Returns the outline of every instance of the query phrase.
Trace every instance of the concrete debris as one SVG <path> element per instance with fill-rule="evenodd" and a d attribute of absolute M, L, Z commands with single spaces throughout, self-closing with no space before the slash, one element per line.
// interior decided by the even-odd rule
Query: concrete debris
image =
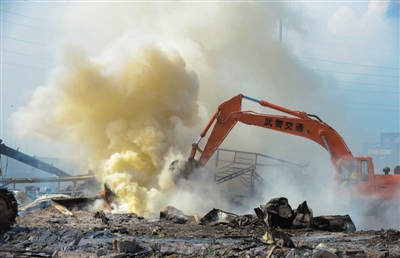
<path fill-rule="evenodd" d="M 289 235 L 285 233 L 279 229 L 271 228 L 271 232 L 278 246 L 283 247 L 294 248 L 295 246 Z"/>
<path fill-rule="evenodd" d="M 200 223 L 204 225 L 209 224 L 215 225 L 222 224 L 227 224 L 233 220 L 238 217 L 238 215 L 231 213 L 223 211 L 222 210 L 213 208 L 213 209 L 202 218 L 200 219 Z"/>
<path fill-rule="evenodd" d="M 62 213 L 69 216 L 73 216 L 73 213 L 69 211 L 66 207 L 53 201 L 51 201 L 51 205 L 61 212 Z"/>
<path fill-rule="evenodd" d="M 241 227 L 248 226 L 254 223 L 258 223 L 259 221 L 256 215 L 247 214 L 239 216 L 239 215 L 232 213 L 227 212 L 217 209 L 214 208 L 202 218 L 200 220 L 200 224 L 205 225 L 209 225 L 216 226 L 220 224 L 226 224 L 233 228 L 237 227 Z"/>
<path fill-rule="evenodd" d="M 98 249 L 96 253 L 96 254 L 98 257 L 103 256 L 105 256 L 108 252 L 106 248 L 102 247 L 103 248 Z"/>
<path fill-rule="evenodd" d="M 134 238 L 128 239 L 124 239 L 118 238 L 120 239 L 113 239 L 112 241 L 112 245 L 114 248 L 116 250 L 121 253 L 134 253 L 136 250 L 136 241 Z"/>
<path fill-rule="evenodd" d="M 94 218 L 100 218 L 103 224 L 108 225 L 109 225 L 109 220 L 106 215 L 103 211 L 99 211 L 95 213 Z"/>
<path fill-rule="evenodd" d="M 170 220 L 174 223 L 179 224 L 183 224 L 187 222 L 187 218 L 186 217 L 182 211 L 172 206 L 168 206 L 161 211 L 160 212 L 160 219 L 163 219 Z"/>
<path fill-rule="evenodd" d="M 337 258 L 338 256 L 329 248 L 326 245 L 322 243 L 318 244 L 320 245 L 315 246 L 317 247 L 313 250 L 313 253 L 312 258 Z"/>
<path fill-rule="evenodd" d="M 77 238 L 75 239 L 71 242 L 70 242 L 69 246 L 77 246 L 79 243 L 81 239 L 82 238 Z"/>
<path fill-rule="evenodd" d="M 269 245 L 277 245 L 281 247 L 292 247 L 294 248 L 295 246 L 293 242 L 289 236 L 287 234 L 280 230 L 275 228 L 271 228 L 269 229 L 268 229 L 262 238 L 263 242 Z"/>
<path fill-rule="evenodd" d="M 285 257 L 288 258 L 295 258 L 295 249 L 291 249 L 287 256 Z"/>
<path fill-rule="evenodd" d="M 72 204 L 65 206 L 75 216 L 67 216 L 51 205 L 43 208 L 27 210 L 17 218 L 17 225 L 4 234 L 0 234 L 0 257 L 105 257 L 109 258 L 126 257 L 265 257 L 273 258 L 278 257 L 294 258 L 343 257 L 398 257 L 400 253 L 399 243 L 400 232 L 394 229 L 389 229 L 378 231 L 348 231 L 351 219 L 344 216 L 326 216 L 314 217 L 311 209 L 305 201 L 292 211 L 286 198 L 274 198 L 271 202 L 258 208 L 258 214 L 239 215 L 216 209 L 212 210 L 196 222 L 196 216 L 187 216 L 181 211 L 171 206 L 167 207 L 160 212 L 160 219 L 145 219 L 134 214 L 113 214 L 106 211 L 91 212 L 86 209 Z M 291 227 L 285 228 L 273 223 L 281 222 L 280 216 L 285 219 L 293 219 Z M 184 224 L 177 224 L 172 220 L 176 218 L 188 218 Z M 319 229 L 315 225 L 326 225 L 330 225 L 324 230 Z M 266 222 L 272 223 L 267 227 Z M 283 220 L 285 226 L 287 221 Z"/>
<path fill-rule="evenodd" d="M 194 214 L 194 219 L 196 222 L 197 223 L 201 222 L 200 221 L 197 213 Z"/>
<path fill-rule="evenodd" d="M 176 217 L 174 216 L 183 217 L 184 215 L 184 213 L 180 210 L 172 206 L 168 206 L 161 211 L 160 212 L 160 219 L 163 219 L 168 217 L 169 216 Z"/>

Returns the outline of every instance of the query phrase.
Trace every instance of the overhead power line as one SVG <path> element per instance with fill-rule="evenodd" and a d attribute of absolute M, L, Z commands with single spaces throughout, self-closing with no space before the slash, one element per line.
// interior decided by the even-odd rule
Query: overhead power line
<path fill-rule="evenodd" d="M 321 88 L 323 88 L 331 90 L 337 90 L 348 91 L 365 92 L 377 93 L 392 94 L 394 96 L 396 95 L 394 94 L 400 95 L 400 92 L 395 92 L 391 91 L 387 92 L 383 91 L 375 91 L 365 90 L 351 89 L 347 89 L 337 88 L 321 86 Z M 396 97 L 398 97 L 397 95 Z"/>
<path fill-rule="evenodd" d="M 57 33 L 57 34 L 60 32 L 57 32 L 41 28 L 36 27 L 23 24 L 13 22 L 4 20 L 0 20 L 2 22 L 10 23 L 16 25 L 22 26 L 25 27 L 32 28 L 45 31 L 53 33 Z"/>
<path fill-rule="evenodd" d="M 43 6 L 51 8 L 56 8 L 52 6 L 51 6 L 36 2 L 26 0 L 22 1 L 25 2 L 29 3 Z"/>
<path fill-rule="evenodd" d="M 27 43 L 39 45 L 44 46 L 48 46 L 44 44 L 43 44 L 30 41 L 19 39 L 14 38 L 6 36 L 0 36 L 2 38 L 9 39 L 17 41 L 25 42 Z"/>
<path fill-rule="evenodd" d="M 37 20 L 40 21 L 51 23 L 55 23 L 54 22 L 46 20 L 44 20 L 42 19 L 29 16 L 16 13 L 4 10 L 0 10 L 1 12 L 6 13 L 12 14 L 18 16 L 24 17 Z"/>
<path fill-rule="evenodd" d="M 376 68 L 389 69 L 396 70 L 400 70 L 400 68 L 388 67 L 377 66 L 367 65 L 358 64 L 345 62 L 336 61 L 320 59 L 307 57 L 297 56 L 298 57 L 304 59 L 313 60 L 317 61 L 326 62 L 342 64 L 357 66 L 367 67 Z"/>
<path fill-rule="evenodd" d="M 388 87 L 393 88 L 397 88 L 397 90 L 400 86 L 398 85 L 399 86 L 395 86 L 380 84 L 375 84 L 360 82 L 355 82 L 339 80 L 331 79 L 325 79 L 328 80 L 338 82 L 354 84 L 368 85 L 375 86 Z"/>
<path fill-rule="evenodd" d="M 344 36 L 335 35 L 324 33 L 310 31 L 306 33 L 308 33 L 319 34 L 333 37 L 344 38 L 355 40 L 370 42 L 379 43 L 383 44 L 394 45 L 399 46 L 399 43 L 386 42 L 373 40 L 357 38 L 350 37 Z"/>
<path fill-rule="evenodd" d="M 334 107 L 336 108 L 350 110 L 366 110 L 373 111 L 388 112 L 388 111 L 391 112 L 399 112 L 399 109 L 376 109 L 360 108 L 356 108 L 342 107 L 338 106 L 340 107 Z"/>
<path fill-rule="evenodd" d="M 326 70 L 318 69 L 314 69 L 312 70 L 319 71 L 327 72 L 338 73 L 347 74 L 360 75 L 369 76 L 386 77 L 390 77 L 397 78 L 400 76 L 398 75 L 384 75 L 374 74 L 358 73 L 344 72 L 338 71 Z"/>
<path fill-rule="evenodd" d="M 15 66 L 26 68 L 38 70 L 46 71 L 46 69 L 42 69 L 29 66 L 22 65 L 11 63 L 6 62 L 2 62 L 0 63 L 5 64 Z"/>
<path fill-rule="evenodd" d="M 17 52 L 6 50 L 4 50 L 4 49 L 0 51 L 5 52 L 15 54 L 27 56 L 37 58 L 48 60 L 53 61 L 53 59 L 43 57 L 31 55 L 18 52 Z"/>
<path fill-rule="evenodd" d="M 384 106 L 399 107 L 399 105 L 382 104 L 379 104 L 365 103 L 354 102 L 340 101 L 335 101 L 333 102 L 342 103 L 354 104 L 361 105 L 367 105 L 380 106 Z"/>
<path fill-rule="evenodd" d="M 394 50 L 381 49 L 371 48 L 356 46 L 352 46 L 340 44 L 330 43 L 323 42 L 317 41 L 313 41 L 302 39 L 296 39 L 290 38 L 290 40 L 304 41 L 318 44 L 322 44 L 336 46 L 346 47 L 350 48 L 361 49 L 372 50 L 379 51 L 392 52 L 397 53 L 400 51 Z"/>

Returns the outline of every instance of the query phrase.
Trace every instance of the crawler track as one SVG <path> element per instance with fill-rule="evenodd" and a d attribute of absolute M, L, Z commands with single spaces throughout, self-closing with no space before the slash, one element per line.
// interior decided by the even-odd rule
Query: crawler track
<path fill-rule="evenodd" d="M 2 189 L 0 188 L 0 233 L 2 233 L 1 231 L 5 231 L 9 230 L 10 226 L 14 223 L 16 218 L 18 214 L 18 209 L 17 202 L 14 196 L 11 192 L 6 189 Z"/>

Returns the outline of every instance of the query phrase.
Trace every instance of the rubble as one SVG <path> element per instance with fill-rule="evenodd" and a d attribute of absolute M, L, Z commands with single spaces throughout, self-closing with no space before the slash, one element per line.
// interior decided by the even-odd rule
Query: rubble
<path fill-rule="evenodd" d="M 313 222 L 312 226 L 317 229 L 323 230 L 334 231 L 353 231 L 357 230 L 354 224 L 349 215 L 335 215 L 333 216 L 321 216 L 313 218 Z"/>
<path fill-rule="evenodd" d="M 238 215 L 231 213 L 226 212 L 219 209 L 216 209 L 214 208 L 202 218 L 200 219 L 200 223 L 204 225 L 207 224 L 215 225 L 222 224 L 227 224 L 238 217 Z"/>
<path fill-rule="evenodd" d="M 176 208 L 171 206 L 168 206 L 161 211 L 160 212 L 160 219 L 163 219 L 170 220 L 174 223 L 179 224 L 184 224 L 187 222 L 187 218 L 186 217 L 182 211 Z"/>
<path fill-rule="evenodd" d="M 186 215 L 181 211 L 171 206 L 167 207 L 160 212 L 160 219 L 146 219 L 135 214 L 114 214 L 106 210 L 93 213 L 84 208 L 74 205 L 64 205 L 73 215 L 62 213 L 52 205 L 25 211 L 17 217 L 17 225 L 4 234 L 0 234 L 0 257 L 134 257 L 267 257 L 271 258 L 280 257 L 294 258 L 299 257 L 395 257 L 400 255 L 400 233 L 394 229 L 375 231 L 322 230 L 312 226 L 319 217 L 313 217 L 311 209 L 304 201 L 291 214 L 287 200 L 277 198 L 268 205 L 263 205 L 265 212 L 271 211 L 276 215 L 282 214 L 287 218 L 293 218 L 293 223 L 298 219 L 300 225 L 284 228 L 271 224 L 267 225 L 264 218 L 260 219 L 256 214 L 239 215 L 217 209 L 213 209 L 198 220 Z M 177 224 L 171 219 L 165 219 L 169 216 L 186 217 L 186 224 Z M 336 215 L 331 217 L 337 222 L 344 218 Z M 330 216 L 319 216 L 329 220 Z M 272 222 L 281 221 L 273 219 Z"/>
<path fill-rule="evenodd" d="M 95 213 L 94 218 L 100 218 L 103 224 L 108 225 L 109 225 L 109 220 L 106 215 L 103 211 L 99 211 Z"/>
<path fill-rule="evenodd" d="M 44 194 L 44 195 L 37 197 L 35 200 L 20 207 L 19 206 L 19 211 L 26 211 L 30 209 L 34 209 L 43 207 L 48 206 L 51 204 L 52 199 L 57 198 L 70 198 L 70 196 L 62 194 Z"/>
<path fill-rule="evenodd" d="M 113 239 L 112 241 L 112 245 L 114 249 L 121 253 L 134 253 L 136 250 L 136 239 L 132 238 L 133 239 L 124 239 L 121 238 L 117 239 Z"/>
<path fill-rule="evenodd" d="M 72 213 L 64 206 L 55 202 L 56 201 L 51 201 L 51 205 L 61 212 L 62 213 L 69 216 L 73 216 L 73 213 Z"/>
<path fill-rule="evenodd" d="M 278 198 L 271 199 L 266 205 L 261 205 L 259 210 L 258 208 L 255 213 L 263 220 L 268 227 L 290 228 L 295 217 L 295 214 L 292 209 L 288 202 L 287 198 L 282 197 Z M 262 211 L 262 216 L 260 217 L 260 210 Z"/>
<path fill-rule="evenodd" d="M 306 201 L 304 201 L 304 202 L 300 204 L 296 210 L 294 212 L 296 215 L 292 223 L 293 228 L 304 228 L 311 227 L 313 224 L 313 215 L 312 211 L 308 206 Z"/>
<path fill-rule="evenodd" d="M 306 201 L 300 204 L 297 209 L 293 210 L 289 204 L 287 198 L 280 197 L 271 199 L 266 205 L 261 205 L 260 208 L 254 208 L 255 212 L 260 220 L 264 222 L 268 228 L 310 228 L 310 227 L 315 229 L 331 231 L 355 231 L 356 227 L 348 214 L 344 215 L 333 215 L 313 217 L 312 209 L 308 206 Z"/>
<path fill-rule="evenodd" d="M 330 249 L 325 245 L 325 244 L 321 243 L 320 244 L 316 246 L 316 247 L 313 251 L 313 258 L 337 258 L 338 256 Z"/>

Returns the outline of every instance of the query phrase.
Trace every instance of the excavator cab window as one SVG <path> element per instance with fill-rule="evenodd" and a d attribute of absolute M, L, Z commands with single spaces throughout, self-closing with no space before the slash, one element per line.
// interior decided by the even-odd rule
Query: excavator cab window
<path fill-rule="evenodd" d="M 368 171 L 369 173 L 368 165 L 368 161 L 366 160 L 362 160 L 361 163 L 362 176 L 361 180 L 364 182 L 369 180 L 369 176 Z"/>
<path fill-rule="evenodd" d="M 356 184 L 358 180 L 357 177 L 357 160 L 345 160 L 341 163 L 339 173 L 341 185 L 342 186 L 344 187 L 352 184 Z"/>

